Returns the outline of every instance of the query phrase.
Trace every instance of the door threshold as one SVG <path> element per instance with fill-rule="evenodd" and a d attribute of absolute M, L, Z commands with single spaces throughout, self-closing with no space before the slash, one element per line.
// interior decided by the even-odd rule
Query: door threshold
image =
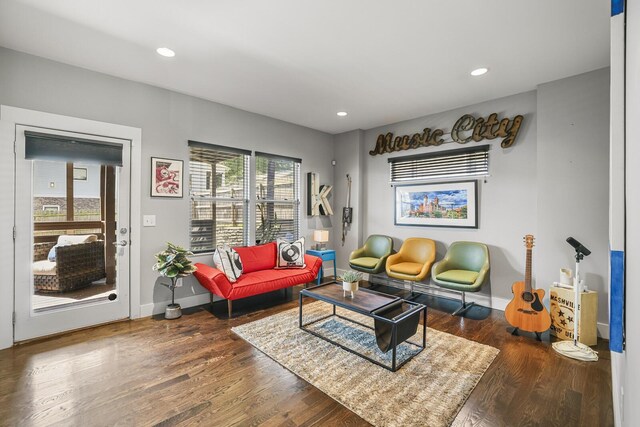
<path fill-rule="evenodd" d="M 18 346 L 32 343 L 40 341 L 45 341 L 57 338 L 64 335 L 72 333 L 90 329 L 101 326 L 118 323 L 124 322 L 132 320 L 129 316 L 128 318 L 119 319 L 88 326 L 73 329 L 44 336 L 29 339 L 20 341 L 15 341 L 12 346 Z"/>

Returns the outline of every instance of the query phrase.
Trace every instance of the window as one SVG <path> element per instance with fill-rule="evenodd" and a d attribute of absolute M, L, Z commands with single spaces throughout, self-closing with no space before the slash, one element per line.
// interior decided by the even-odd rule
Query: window
<path fill-rule="evenodd" d="M 212 252 L 220 242 L 233 246 L 246 245 L 248 240 L 248 213 L 249 199 L 248 184 L 250 151 L 197 142 L 189 141 L 190 152 L 189 177 L 191 206 L 190 239 L 191 250 L 195 253 Z"/>
<path fill-rule="evenodd" d="M 263 241 L 272 241 L 279 237 L 289 240 L 296 240 L 299 236 L 300 208 L 299 186 L 300 182 L 300 168 L 301 160 L 262 153 L 255 153 L 256 177 L 255 183 L 256 193 L 256 222 L 255 226 L 257 243 Z"/>
<path fill-rule="evenodd" d="M 488 175 L 488 155 L 489 145 L 476 147 L 443 151 L 435 153 L 389 158 L 390 170 L 390 181 L 394 183 L 406 181 L 416 181 L 443 178 L 451 178 Z"/>

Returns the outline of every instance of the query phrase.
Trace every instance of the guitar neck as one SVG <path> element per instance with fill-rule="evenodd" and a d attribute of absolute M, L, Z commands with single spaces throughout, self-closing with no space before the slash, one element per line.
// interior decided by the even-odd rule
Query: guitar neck
<path fill-rule="evenodd" d="M 528 248 L 527 247 L 526 254 L 526 260 L 525 281 L 525 290 L 530 292 L 532 289 L 531 273 L 532 259 L 532 249 Z"/>

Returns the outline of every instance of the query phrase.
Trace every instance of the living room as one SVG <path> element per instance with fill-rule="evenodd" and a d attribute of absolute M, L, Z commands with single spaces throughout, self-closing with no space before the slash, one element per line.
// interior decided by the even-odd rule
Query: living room
<path fill-rule="evenodd" d="M 12 279 L 0 284 L 0 413 L 7 425 L 521 425 L 525 423 L 635 426 L 640 393 L 635 354 L 638 291 L 623 284 L 636 269 L 638 226 L 629 219 L 637 207 L 638 13 L 622 2 L 508 5 L 323 4 L 199 4 L 188 7 L 166 2 L 98 5 L 95 2 L 0 2 L 0 127 L 4 159 L 2 244 Z M 364 272 L 354 297 L 382 294 L 403 303 L 420 325 L 411 340 L 419 350 L 378 343 L 356 355 L 348 344 L 332 344 L 298 326 L 298 310 L 307 318 L 330 304 L 314 293 L 314 285 L 344 280 L 350 270 Z M 561 341 L 549 328 L 522 329 L 519 335 L 504 314 L 520 281 L 546 293 L 540 299 L 548 320 L 558 320 L 550 297 L 557 282 L 577 290 L 575 256 L 580 253 L 580 277 L 597 302 L 579 319 L 592 327 L 597 339 L 580 361 L 553 346 Z M 236 248 L 246 280 L 267 255 L 275 267 L 285 252 L 275 251 L 277 237 L 304 245 L 286 247 L 322 259 L 304 258 L 308 272 L 283 286 L 254 290 L 220 271 L 212 255 L 221 244 Z M 391 254 L 416 237 L 434 243 L 424 274 L 410 281 L 384 259 L 375 273 L 359 270 L 352 253 L 364 247 L 371 236 L 389 237 Z M 487 249 L 486 280 L 462 295 L 437 284 L 435 269 L 458 242 L 477 242 Z M 101 277 L 82 290 L 65 290 L 61 274 L 67 235 L 97 235 Z M 482 156 L 483 171 L 392 178 L 411 162 L 444 161 L 442 156 Z M 169 242 L 195 252 L 187 258 L 199 269 L 177 281 L 155 262 Z M 47 245 L 41 263 L 58 271 L 35 274 L 34 244 Z M 441 195 L 466 191 L 465 204 L 445 205 Z M 294 268 L 265 273 L 260 280 L 285 280 Z M 79 153 L 97 140 L 104 150 Z"/>

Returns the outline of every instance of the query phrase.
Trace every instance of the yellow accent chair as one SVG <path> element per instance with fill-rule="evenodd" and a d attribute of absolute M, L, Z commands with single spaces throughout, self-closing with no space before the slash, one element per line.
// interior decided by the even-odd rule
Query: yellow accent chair
<path fill-rule="evenodd" d="M 434 283 L 440 287 L 454 291 L 460 292 L 462 296 L 462 306 L 451 314 L 456 315 L 464 312 L 474 305 L 474 302 L 466 303 L 465 298 L 465 292 L 478 292 L 487 278 L 490 268 L 489 248 L 484 244 L 476 242 L 472 242 L 458 241 L 451 244 L 448 249 L 444 259 L 434 264 L 431 275 Z"/>
<path fill-rule="evenodd" d="M 377 274 L 383 271 L 388 256 L 393 253 L 393 241 L 390 237 L 382 235 L 370 235 L 367 239 L 363 247 L 357 249 L 350 254 L 349 263 L 351 269 L 371 274 Z"/>
<path fill-rule="evenodd" d="M 436 249 L 434 240 L 426 238 L 414 238 L 406 239 L 397 253 L 389 256 L 386 263 L 386 272 L 389 277 L 402 280 L 411 284 L 411 290 L 413 294 L 413 283 L 423 281 L 429 274 L 436 255 Z"/>

